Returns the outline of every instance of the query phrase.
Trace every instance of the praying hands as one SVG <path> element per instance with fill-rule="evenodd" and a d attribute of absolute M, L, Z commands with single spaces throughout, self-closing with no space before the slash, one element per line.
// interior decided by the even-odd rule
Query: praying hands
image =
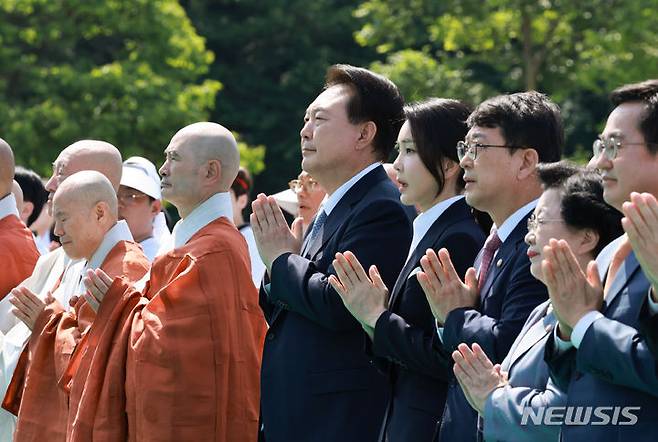
<path fill-rule="evenodd" d="M 26 287 L 20 286 L 15 288 L 10 292 L 12 297 L 8 300 L 14 307 L 10 311 L 32 331 L 38 318 L 47 305 L 55 301 L 50 292 L 49 292 L 44 300 L 41 299 Z"/>
<path fill-rule="evenodd" d="M 373 338 L 375 325 L 378 319 L 387 308 L 389 292 L 383 281 L 376 266 L 371 266 L 368 275 L 354 254 L 349 251 L 343 253 L 336 253 L 333 265 L 337 275 L 330 275 L 329 282 L 339 295 L 349 312 L 359 321 L 366 332 Z"/>
<path fill-rule="evenodd" d="M 635 255 L 639 262 L 643 272 L 652 285 L 652 296 L 654 301 L 658 303 L 658 203 L 655 197 L 649 193 L 639 193 L 633 192 L 630 196 L 630 201 L 624 203 L 621 210 L 625 216 L 622 220 L 622 225 L 628 237 Z"/>
<path fill-rule="evenodd" d="M 460 278 L 453 265 L 448 251 L 444 248 L 439 251 L 438 255 L 431 249 L 427 250 L 425 256 L 421 258 L 421 266 L 423 270 L 417 274 L 418 281 L 426 296 L 432 312 L 434 316 L 440 324 L 444 324 L 449 313 L 457 308 L 466 307 L 476 307 L 478 299 L 478 287 L 475 269 L 470 267 L 466 272 L 464 283 Z"/>

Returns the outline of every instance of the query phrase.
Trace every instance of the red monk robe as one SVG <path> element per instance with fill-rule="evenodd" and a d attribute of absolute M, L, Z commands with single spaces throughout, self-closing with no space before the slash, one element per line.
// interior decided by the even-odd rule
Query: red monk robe
<path fill-rule="evenodd" d="M 95 319 L 93 311 L 81 297 L 73 311 L 68 313 L 57 301 L 48 305 L 38 318 L 27 346 L 19 361 L 8 389 L 2 407 L 19 416 L 14 437 L 15 442 L 26 441 L 64 441 L 66 437 L 66 424 L 68 412 L 68 396 L 58 385 L 59 380 L 68 366 L 69 360 L 84 332 Z M 113 278 L 123 276 L 133 283 L 144 277 L 149 268 L 149 262 L 138 245 L 127 241 L 119 241 L 108 253 L 100 268 Z"/>
<path fill-rule="evenodd" d="M 39 256 L 32 234 L 18 217 L 12 214 L 0 219 L 0 264 L 3 268 L 0 272 L 0 299 L 4 298 L 10 291 L 31 275 Z"/>
<path fill-rule="evenodd" d="M 115 281 L 103 300 L 96 320 L 70 364 L 78 366 L 70 375 L 69 441 L 184 441 L 255 442 L 258 434 L 260 364 L 265 325 L 258 303 L 258 296 L 250 275 L 250 260 L 246 243 L 232 223 L 225 218 L 218 218 L 198 231 L 185 245 L 157 258 L 152 265 L 150 279 L 141 296 L 122 281 Z"/>

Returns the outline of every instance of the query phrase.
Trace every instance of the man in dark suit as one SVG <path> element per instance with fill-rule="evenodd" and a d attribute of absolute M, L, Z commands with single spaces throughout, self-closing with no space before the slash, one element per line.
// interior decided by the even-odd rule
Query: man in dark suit
<path fill-rule="evenodd" d="M 545 355 L 553 377 L 560 388 L 567 392 L 567 405 L 571 407 L 603 407 L 592 411 L 595 417 L 586 425 L 570 425 L 565 421 L 562 430 L 562 441 L 594 440 L 599 441 L 633 440 L 637 442 L 655 440 L 655 423 L 658 418 L 658 369 L 655 355 L 651 350 L 652 341 L 640 331 L 653 301 L 649 292 L 655 273 L 647 258 L 655 249 L 648 251 L 632 225 L 639 221 L 638 216 L 649 218 L 651 213 L 637 214 L 637 208 L 645 209 L 640 192 L 658 195 L 658 79 L 645 82 L 624 86 L 614 91 L 611 96 L 615 108 L 608 117 L 604 131 L 594 145 L 595 166 L 602 171 L 605 201 L 627 215 L 622 224 L 628 233 L 612 243 L 585 270 L 573 262 L 571 250 L 561 241 L 550 240 L 544 264 L 549 276 L 547 283 L 559 326 L 547 341 Z M 606 413 L 606 420 L 600 416 L 602 408 Z"/>
<path fill-rule="evenodd" d="M 531 311 L 548 297 L 545 286 L 531 275 L 524 239 L 527 232 L 527 221 L 541 193 L 541 186 L 534 169 L 539 162 L 559 161 L 563 138 L 563 130 L 558 108 L 544 95 L 534 92 L 496 96 L 480 104 L 468 118 L 469 131 L 464 142 L 458 146 L 461 167 L 464 171 L 466 201 L 473 207 L 488 213 L 495 222 L 490 234 L 473 267 L 467 271 L 464 283 L 457 274 L 446 251 L 430 252 L 420 260 L 423 270 L 418 277 L 437 321 L 439 339 L 443 350 L 451 354 L 460 343 L 470 344 L 477 342 L 494 363 L 502 362 Z M 446 441 L 475 441 L 477 437 L 477 414 L 469 405 L 457 382 L 453 377 L 447 396 L 446 405 L 436 439 Z"/>
<path fill-rule="evenodd" d="M 370 441 L 377 438 L 387 399 L 385 378 L 376 371 L 363 351 L 363 332 L 358 322 L 349 314 L 338 295 L 328 282 L 328 276 L 335 273 L 331 264 L 337 251 L 352 250 L 368 266 L 376 264 L 386 284 L 392 286 L 403 265 L 411 240 L 411 224 L 399 200 L 399 193 L 388 178 L 380 162 L 388 157 L 404 119 L 402 110 L 403 100 L 396 86 L 388 80 L 367 70 L 344 65 L 335 65 L 328 70 L 325 89 L 307 108 L 301 133 L 302 166 L 328 193 L 302 244 L 298 220 L 289 230 L 273 198 L 260 195 L 252 205 L 254 212 L 251 221 L 258 248 L 268 273 L 261 289 L 261 306 L 270 325 L 265 341 L 261 381 L 261 414 L 264 438 L 267 442 Z"/>

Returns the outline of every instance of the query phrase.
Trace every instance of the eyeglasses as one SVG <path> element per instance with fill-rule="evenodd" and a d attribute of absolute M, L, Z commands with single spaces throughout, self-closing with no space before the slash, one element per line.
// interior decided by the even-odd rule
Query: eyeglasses
<path fill-rule="evenodd" d="M 594 158 L 598 158 L 603 152 L 608 160 L 612 160 L 616 158 L 619 149 L 624 146 L 635 145 L 658 145 L 658 143 L 640 142 L 622 142 L 621 138 L 611 137 L 605 138 L 599 137 L 593 144 L 593 152 Z"/>
<path fill-rule="evenodd" d="M 293 179 L 288 184 L 290 189 L 295 193 L 300 193 L 303 189 L 308 192 L 312 192 L 317 191 L 319 187 L 318 183 L 314 180 L 308 180 L 304 181 L 297 179 Z"/>
<path fill-rule="evenodd" d="M 459 161 L 462 161 L 467 155 L 471 160 L 475 160 L 477 157 L 478 149 L 482 150 L 483 149 L 492 147 L 495 148 L 502 148 L 515 149 L 522 148 L 518 146 L 504 145 L 498 145 L 475 143 L 468 143 L 460 140 L 457 144 L 457 153 Z"/>
<path fill-rule="evenodd" d="M 527 229 L 529 233 L 535 233 L 538 228 L 541 225 L 549 223 L 562 223 L 565 221 L 561 219 L 554 219 L 538 218 L 533 212 L 527 221 Z"/>
<path fill-rule="evenodd" d="M 137 201 L 144 198 L 148 198 L 149 196 L 143 193 L 122 193 L 117 193 L 117 198 L 119 203 L 126 206 L 136 204 Z"/>

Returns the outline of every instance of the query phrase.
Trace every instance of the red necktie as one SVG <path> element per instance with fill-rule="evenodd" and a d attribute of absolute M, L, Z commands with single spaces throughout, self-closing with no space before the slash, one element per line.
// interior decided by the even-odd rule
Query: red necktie
<path fill-rule="evenodd" d="M 495 228 L 493 228 L 490 235 L 485 242 L 483 250 L 478 280 L 478 291 L 480 291 L 486 280 L 487 275 L 494 255 L 497 250 L 501 246 L 502 242 L 498 236 Z"/>

